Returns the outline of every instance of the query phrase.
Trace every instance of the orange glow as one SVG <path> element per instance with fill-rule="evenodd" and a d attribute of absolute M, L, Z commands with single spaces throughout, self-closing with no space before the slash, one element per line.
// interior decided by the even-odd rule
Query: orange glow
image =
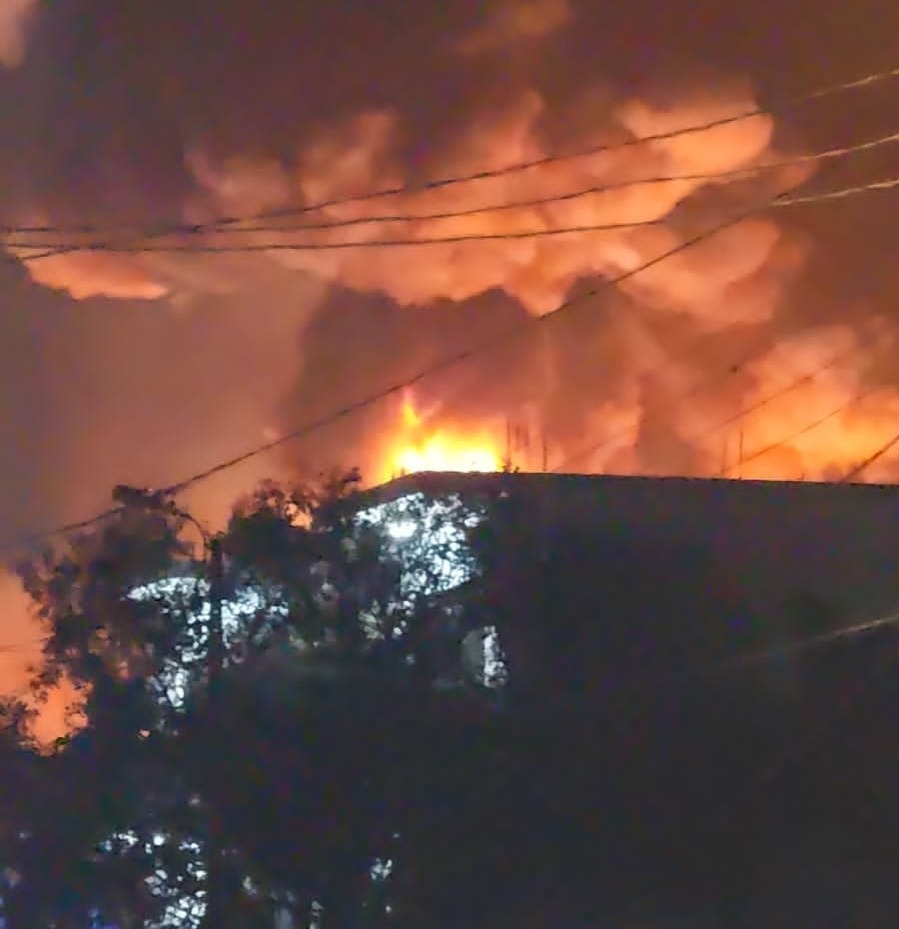
<path fill-rule="evenodd" d="M 380 478 L 385 481 L 404 474 L 428 471 L 475 472 L 495 472 L 503 469 L 504 459 L 495 440 L 485 432 L 465 432 L 448 429 L 429 430 L 426 420 L 416 408 L 411 398 L 407 396 L 403 403 L 400 425 L 396 434 L 388 443 Z"/>

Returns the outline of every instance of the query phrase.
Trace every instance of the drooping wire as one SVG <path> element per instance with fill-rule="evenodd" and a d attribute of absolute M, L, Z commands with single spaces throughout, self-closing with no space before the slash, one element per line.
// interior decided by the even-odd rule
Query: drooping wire
<path fill-rule="evenodd" d="M 21 251 L 59 248 L 68 251 L 98 252 L 117 254 L 166 253 L 232 254 L 278 252 L 307 252 L 401 248 L 417 248 L 440 245 L 535 239 L 656 227 L 668 223 L 667 218 L 614 223 L 594 224 L 503 232 L 401 239 L 328 242 L 257 242 L 228 245 L 192 242 L 119 244 L 104 242 L 81 242 L 77 244 L 64 244 L 9 241 L 6 246 Z M 766 209 L 779 209 L 843 199 L 871 192 L 883 192 L 899 188 L 899 176 L 859 185 L 802 196 L 775 198 Z M 21 258 L 27 261 L 29 256 L 25 253 Z M 39 257 L 48 255 L 41 251 Z"/>
<path fill-rule="evenodd" d="M 422 369 L 412 376 L 370 393 L 325 415 L 279 436 L 161 488 L 160 492 L 169 495 L 177 494 L 216 475 L 313 433 L 393 396 L 399 395 L 429 378 L 451 369 L 512 340 L 527 334 L 570 311 L 575 307 L 617 285 L 640 274 L 734 226 L 764 209 L 769 204 L 765 203 L 732 216 L 614 278 L 605 280 L 585 293 L 566 301 L 549 313 L 521 321 L 472 347 L 449 355 Z M 121 507 L 113 507 L 90 517 L 53 528 L 8 539 L 0 543 L 0 552 L 20 549 L 38 542 L 92 526 L 121 511 Z"/>
<path fill-rule="evenodd" d="M 352 197 L 331 198 L 307 205 L 258 212 L 250 216 L 229 216 L 208 222 L 188 225 L 181 223 L 156 224 L 142 231 L 140 238 L 155 238 L 185 231 L 195 232 L 216 230 L 254 220 L 260 221 L 307 214 L 330 208 L 371 201 L 398 195 L 421 192 L 503 176 L 554 163 L 681 137 L 767 115 L 775 115 L 812 102 L 850 91 L 864 89 L 896 79 L 899 75 L 899 65 L 844 81 L 820 87 L 773 104 L 766 108 L 757 107 L 741 113 L 670 131 L 594 147 L 565 155 L 553 155 L 469 174 L 441 178 L 418 184 L 404 184 Z M 23 256 L 22 260 L 33 262 L 79 250 L 76 245 L 47 247 L 43 252 Z"/>
<path fill-rule="evenodd" d="M 681 182 L 716 182 L 749 178 L 768 171 L 832 160 L 870 151 L 899 142 L 899 132 L 892 133 L 856 144 L 829 148 L 824 150 L 718 172 L 669 174 L 634 178 L 611 182 L 538 198 L 502 202 L 440 212 L 387 214 L 305 223 L 298 225 L 250 224 L 256 221 L 256 216 L 241 220 L 236 218 L 228 224 L 211 228 L 195 225 L 185 225 L 179 229 L 170 228 L 170 234 L 187 235 L 201 233 L 208 235 L 229 235 L 268 232 L 297 232 L 320 231 L 359 226 L 449 220 L 505 211 L 510 211 L 561 204 L 588 197 L 636 187 L 663 185 Z M 14 225 L 0 226 L 0 233 L 8 235 L 83 235 L 102 233 L 140 233 L 140 227 L 133 225 L 46 225 Z M 612 228 L 628 228 L 632 224 L 615 224 Z"/>

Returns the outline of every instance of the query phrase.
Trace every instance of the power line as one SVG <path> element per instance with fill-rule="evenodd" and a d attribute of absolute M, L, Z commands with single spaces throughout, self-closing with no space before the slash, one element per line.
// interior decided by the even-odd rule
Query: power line
<path fill-rule="evenodd" d="M 741 466 L 764 456 L 780 448 L 786 448 L 798 439 L 828 422 L 874 394 L 888 389 L 893 385 L 885 384 L 879 384 L 852 395 L 849 399 L 830 410 L 818 419 L 813 420 L 786 437 L 763 447 L 755 451 L 750 455 L 743 455 L 738 463 L 725 468 L 724 476 L 730 474 Z"/>
<path fill-rule="evenodd" d="M 870 619 L 860 621 L 828 631 L 767 648 L 754 649 L 702 664 L 689 667 L 683 671 L 666 674 L 657 680 L 671 683 L 685 682 L 692 679 L 713 675 L 751 665 L 784 658 L 821 648 L 830 645 L 858 640 L 888 628 L 899 626 L 899 612 L 895 611 Z"/>
<path fill-rule="evenodd" d="M 670 414 L 670 409 L 708 389 L 719 381 L 729 377 L 746 366 L 755 356 L 751 356 L 747 360 L 731 366 L 709 378 L 702 379 L 683 393 L 673 398 L 665 409 L 645 417 L 643 421 L 635 426 L 629 426 L 615 432 L 599 441 L 568 456 L 552 472 L 557 472 L 603 449 L 638 430 L 644 423 Z M 870 340 L 863 340 L 836 354 L 812 370 L 794 379 L 776 391 L 720 421 L 709 428 L 685 440 L 692 442 L 699 442 L 807 383 L 812 382 L 816 377 L 870 345 Z M 655 369 L 651 369 L 636 376 L 644 377 L 654 373 Z M 657 367 L 666 368 L 673 362 L 669 361 Z"/>
<path fill-rule="evenodd" d="M 300 215 L 318 211 L 331 207 L 369 201 L 405 193 L 421 192 L 498 176 L 548 163 L 546 158 L 491 171 L 484 171 L 469 175 L 443 178 L 417 185 L 402 185 L 351 198 L 331 198 L 301 207 L 278 210 L 262 211 L 250 217 L 224 217 L 208 223 L 194 224 L 188 228 L 195 231 L 214 230 L 252 220 L 261 220 Z M 683 136 L 758 116 L 774 114 L 840 93 L 870 87 L 899 77 L 899 66 L 809 91 L 764 109 L 760 108 L 720 121 L 627 141 L 624 147 Z M 48 247 L 40 252 L 17 257 L 22 263 L 31 263 L 79 251 L 78 245 Z M 175 233 L 185 228 L 183 224 L 159 224 L 146 229 L 142 238 L 153 238 Z M 573 158 L 615 150 L 616 145 L 608 145 L 568 156 Z M 567 156 L 554 156 L 560 159 Z"/>
<path fill-rule="evenodd" d="M 691 442 L 698 442 L 753 413 L 814 379 L 862 349 L 869 347 L 869 342 L 863 341 L 832 357 L 812 371 L 793 380 L 777 391 L 759 400 L 755 403 L 698 434 L 687 438 Z M 789 446 L 797 439 L 823 425 L 869 397 L 891 387 L 887 384 L 878 384 L 857 393 L 836 407 L 787 436 L 740 458 L 739 462 L 729 466 L 722 472 L 725 476 L 732 473 L 740 467 L 780 448 Z M 632 426 L 604 438 L 601 442 L 567 457 L 553 472 L 558 472 L 571 464 L 597 452 L 639 428 Z M 872 455 L 842 478 L 840 482 L 850 482 L 899 443 L 898 433 Z M 684 394 L 674 399 L 674 405 L 710 387 L 723 376 L 719 375 L 708 381 L 702 381 Z M 734 372 L 732 367 L 723 373 L 724 377 Z"/>
<path fill-rule="evenodd" d="M 705 673 L 776 659 L 849 639 L 859 638 L 899 624 L 899 611 L 873 619 L 864 621 L 768 649 L 762 649 L 726 659 L 705 669 Z"/>
<path fill-rule="evenodd" d="M 899 187 L 899 177 L 895 177 L 829 191 L 820 192 L 815 194 L 785 197 L 778 207 L 787 207 L 842 199 L 869 192 L 875 192 L 893 190 Z"/>
<path fill-rule="evenodd" d="M 455 366 L 520 334 L 532 326 L 553 318 L 576 305 L 599 294 L 607 287 L 614 286 L 683 251 L 766 208 L 762 206 L 743 213 L 699 234 L 638 267 L 607 281 L 583 295 L 568 301 L 549 313 L 509 328 L 495 337 L 475 347 L 456 354 L 420 372 L 411 378 L 395 384 L 344 407 L 327 416 L 195 474 L 166 488 L 164 492 L 174 494 L 206 479 L 342 419 L 379 401 L 406 390 L 427 378 Z M 42 540 L 92 526 L 119 512 L 122 508 L 114 507 L 90 517 L 49 530 L 24 536 L 0 545 L 0 551 L 32 544 Z M 861 347 L 856 346 L 821 366 L 817 371 L 804 375 L 781 390 L 713 427 L 706 434 L 716 431 L 763 406 L 809 380 Z M 628 429 L 605 438 L 597 445 L 568 457 L 561 468 L 594 452 L 632 430 Z M 706 385 L 699 385 L 678 399 L 685 399 Z M 801 430 L 806 431 L 820 423 L 815 423 Z M 829 414 L 825 419 L 837 414 L 842 408 Z M 776 205 L 779 199 L 766 206 Z M 899 186 L 899 178 L 892 185 Z"/>
<path fill-rule="evenodd" d="M 398 185 L 358 196 L 326 199 L 301 207 L 293 207 L 259 212 L 250 216 L 231 216 L 208 222 L 188 225 L 181 223 L 158 224 L 145 229 L 142 238 L 153 238 L 186 231 L 212 231 L 250 221 L 271 219 L 308 214 L 333 207 L 372 201 L 398 195 L 421 192 L 508 175 L 544 165 L 681 137 L 767 115 L 773 115 L 818 100 L 853 90 L 864 89 L 899 77 L 899 66 L 888 69 L 869 73 L 860 77 L 829 85 L 789 98 L 766 108 L 757 107 L 738 114 L 675 130 L 603 145 L 565 155 L 549 156 L 465 175 L 451 176 L 417 184 Z M 42 253 L 24 256 L 20 260 L 32 262 L 80 250 L 79 246 L 68 245 L 64 246 L 47 246 Z"/>
<path fill-rule="evenodd" d="M 6 247 L 18 249 L 50 249 L 57 247 L 71 248 L 76 251 L 118 253 L 178 252 L 201 253 L 237 253 L 283 251 L 322 251 L 423 246 L 538 238 L 582 233 L 619 231 L 666 224 L 667 218 L 649 220 L 573 226 L 554 229 L 524 230 L 501 233 L 489 233 L 413 239 L 400 239 L 306 243 L 284 242 L 248 243 L 232 245 L 220 245 L 191 242 L 121 245 L 105 242 L 61 243 L 8 241 Z"/>
<path fill-rule="evenodd" d="M 465 175 L 437 179 L 418 185 L 401 185 L 350 198 L 333 199 L 298 208 L 261 212 L 254 218 L 265 219 L 302 214 L 330 207 L 369 201 L 411 192 L 431 190 L 457 184 L 505 176 L 541 166 L 630 148 L 649 143 L 670 140 L 767 115 L 773 115 L 798 106 L 845 92 L 866 88 L 899 78 L 899 66 L 888 69 L 869 73 L 860 77 L 818 88 L 784 100 L 765 108 L 758 107 L 730 116 L 687 127 L 615 143 L 609 143 L 565 155 L 548 156 L 521 162 L 498 169 L 492 169 Z M 227 217 L 210 223 L 200 224 L 200 228 L 211 228 L 241 222 L 240 218 Z"/>
<path fill-rule="evenodd" d="M 666 218 L 617 223 L 591 224 L 555 228 L 426 238 L 304 243 L 286 242 L 252 243 L 225 245 L 196 243 L 146 244 L 123 245 L 91 242 L 63 245 L 59 243 L 8 242 L 7 247 L 21 250 L 61 248 L 65 250 L 112 253 L 243 253 L 285 251 L 297 252 L 432 246 L 437 245 L 530 239 L 579 234 L 609 232 L 664 225 L 670 220 Z M 882 192 L 899 188 L 899 176 L 799 197 L 778 196 L 763 209 L 777 209 L 847 198 L 869 192 Z M 29 256 L 25 255 L 22 260 L 28 260 Z"/>
<path fill-rule="evenodd" d="M 515 201 L 506 201 L 463 209 L 426 213 L 387 214 L 293 225 L 247 225 L 255 219 L 235 220 L 231 226 L 210 228 L 184 225 L 177 234 L 229 235 L 266 232 L 297 232 L 329 230 L 359 226 L 448 220 L 499 212 L 559 204 L 597 195 L 635 187 L 662 185 L 681 182 L 712 182 L 750 178 L 767 171 L 826 161 L 870 151 L 899 142 L 899 132 L 894 132 L 863 142 L 719 172 L 686 173 L 641 177 L 595 185 L 565 193 Z M 65 234 L 69 235 L 117 232 L 140 233 L 140 227 L 134 225 L 104 226 L 86 224 L 81 226 L 39 225 L 10 225 L 0 228 L 0 233 L 11 235 Z"/>
<path fill-rule="evenodd" d="M 346 406 L 328 416 L 196 474 L 167 488 L 166 493 L 178 493 L 192 485 L 283 445 L 367 407 L 374 403 L 405 391 L 431 376 L 452 368 L 484 352 L 532 330 L 537 326 L 557 318 L 577 305 L 600 294 L 606 290 L 636 276 L 674 256 L 737 224 L 756 212 L 757 208 L 742 213 L 698 234 L 642 264 L 611 279 L 606 280 L 583 295 L 566 301 L 554 310 L 512 326 L 474 347 L 455 354 L 424 369 L 413 376 Z"/>
<path fill-rule="evenodd" d="M 813 382 L 818 376 L 831 369 L 863 349 L 868 348 L 868 343 L 861 341 L 848 349 L 838 353 L 811 371 L 791 381 L 781 388 L 699 434 L 690 438 L 688 441 L 697 442 L 746 417 L 804 385 Z M 857 396 L 844 406 L 848 407 L 862 398 Z M 827 420 L 843 410 L 841 409 L 833 412 L 826 417 Z M 804 427 L 796 436 L 803 434 L 808 429 Z M 882 384 L 880 388 L 872 388 L 869 393 L 877 389 L 882 389 Z"/>
<path fill-rule="evenodd" d="M 791 744 L 784 754 L 756 772 L 749 782 L 749 792 L 741 798 L 745 804 L 756 790 L 767 787 L 793 763 L 814 747 L 816 742 L 830 731 L 852 711 L 858 709 L 863 698 L 873 689 L 874 684 L 894 666 L 894 656 L 890 650 L 885 650 L 873 670 L 860 681 L 855 689 L 841 694 L 836 706 L 837 713 L 829 719 L 818 720 L 805 738 Z M 881 619 L 859 624 L 856 628 L 858 635 L 864 635 L 880 629 L 895 625 L 899 618 L 899 614 L 892 614 Z M 719 817 L 718 829 L 726 826 L 736 814 L 736 806 L 732 804 L 722 811 Z M 813 637 L 820 641 L 833 641 L 837 639 L 837 634 Z M 769 652 L 770 657 L 781 657 L 773 652 Z M 791 652 L 801 649 L 791 648 Z M 853 631 L 851 626 L 848 633 Z"/>
<path fill-rule="evenodd" d="M 673 366 L 690 355 L 704 343 L 718 334 L 714 331 L 702 331 L 696 336 L 688 340 L 686 344 L 667 356 L 664 360 L 632 375 L 635 378 L 650 377 Z M 743 311 L 730 318 L 728 323 L 732 326 L 737 323 L 745 322 L 749 316 L 753 315 L 753 307 L 744 307 Z M 756 353 L 752 353 L 733 365 L 719 376 L 724 376 L 744 367 L 756 357 Z M 707 385 L 700 383 L 684 395 L 681 399 L 703 390 Z M 471 385 L 462 391 L 463 396 L 471 392 Z M 551 469 L 554 473 L 564 467 L 564 462 L 561 466 Z M 455 405 L 459 396 L 454 396 L 450 403 Z M 631 431 L 632 427 L 621 431 L 618 435 Z M 487 377 L 479 377 L 478 381 L 483 382 Z M 782 194 L 780 198 L 785 198 L 787 194 Z M 569 457 L 566 461 L 575 460 Z"/>
<path fill-rule="evenodd" d="M 848 483 L 860 475 L 871 465 L 880 459 L 899 443 L 899 432 L 879 448 L 870 456 L 861 463 L 852 469 L 842 478 L 842 482 Z"/>
<path fill-rule="evenodd" d="M 565 302 L 551 312 L 515 325 L 479 345 L 448 357 L 413 376 L 347 405 L 328 415 L 241 454 L 221 462 L 165 488 L 165 493 L 177 493 L 190 486 L 338 421 L 379 401 L 401 392 L 432 376 L 466 361 L 471 358 L 527 331 L 533 326 L 550 320 L 586 300 L 598 295 L 606 289 L 633 277 L 764 210 L 777 207 L 784 197 L 778 198 L 729 218 L 723 222 L 694 236 L 637 267 L 604 282 L 584 294 Z M 88 518 L 51 529 L 8 540 L 0 545 L 0 551 L 18 548 L 94 525 L 119 512 L 122 508 L 114 507 Z M 899 178 L 873 185 L 862 185 L 862 190 L 899 186 Z M 566 464 L 595 451 L 595 447 L 566 459 Z M 841 192 L 826 192 L 821 198 L 830 198 Z M 606 438 L 600 446 L 614 439 Z M 809 198 L 803 198 L 803 202 L 809 202 Z"/>
<path fill-rule="evenodd" d="M 80 530 L 90 528 L 123 511 L 123 507 L 117 506 L 105 510 L 92 516 L 79 520 L 63 524 L 51 530 L 38 531 L 22 535 L 16 538 L 0 544 L 0 552 L 9 551 L 31 546 L 54 537 L 67 535 Z"/>
<path fill-rule="evenodd" d="M 763 172 L 830 160 L 870 151 L 899 142 L 899 131 L 854 145 L 836 147 L 814 153 L 762 163 L 754 166 L 713 173 L 685 173 L 630 179 L 593 186 L 562 194 L 527 200 L 505 202 L 459 210 L 420 214 L 386 215 L 308 224 L 293 227 L 275 226 L 243 226 L 233 229 L 218 228 L 209 231 L 217 234 L 243 232 L 326 230 L 361 225 L 407 222 L 432 221 L 461 218 L 489 213 L 559 204 L 586 197 L 635 187 L 663 185 L 680 182 L 712 182 L 753 177 Z"/>
<path fill-rule="evenodd" d="M 603 292 L 656 266 L 752 216 L 768 204 L 764 204 L 730 217 L 616 277 L 605 280 L 584 294 L 570 299 L 548 313 L 519 322 L 473 347 L 450 355 L 422 369 L 413 376 L 371 393 L 328 414 L 276 438 L 209 467 L 162 489 L 162 494 L 177 494 L 196 484 L 346 418 L 383 400 L 401 393 L 432 376 L 453 368 L 486 351 L 529 332 Z M 15 550 L 44 540 L 92 526 L 121 511 L 121 507 L 114 507 L 90 517 L 55 528 L 9 539 L 0 544 L 0 551 Z"/>
<path fill-rule="evenodd" d="M 810 432 L 836 417 L 875 393 L 888 389 L 892 385 L 880 384 L 857 393 L 846 401 L 817 419 L 805 425 L 785 438 L 769 444 L 749 455 L 743 455 L 737 463 L 723 470 L 725 476 L 747 463 L 756 460 L 773 451 L 790 445 L 797 439 Z M 843 481 L 848 480 L 844 476 Z"/>

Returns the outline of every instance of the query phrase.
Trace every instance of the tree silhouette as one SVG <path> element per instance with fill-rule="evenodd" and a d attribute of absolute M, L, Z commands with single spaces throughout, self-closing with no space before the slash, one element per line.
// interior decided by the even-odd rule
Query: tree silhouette
<path fill-rule="evenodd" d="M 65 676 L 84 697 L 84 726 L 47 758 L 33 759 L 47 776 L 35 784 L 32 824 L 7 838 L 2 852 L 20 878 L 7 894 L 8 926 L 85 925 L 95 911 L 120 925 L 189 925 L 201 920 L 203 907 L 192 906 L 214 870 L 216 900 L 237 926 L 271 918 L 274 909 L 291 910 L 299 921 L 325 925 L 385 919 L 400 912 L 397 874 L 414 860 L 413 839 L 422 833 L 422 815 L 450 782 L 473 779 L 460 762 L 491 714 L 483 690 L 469 674 L 467 689 L 445 690 L 446 683 L 463 684 L 458 648 L 465 631 L 440 597 L 439 563 L 457 565 L 459 538 L 444 536 L 432 519 L 430 537 L 455 551 L 401 554 L 380 519 L 361 519 L 353 475 L 315 488 L 264 484 L 239 504 L 219 540 L 225 563 L 222 610 L 225 652 L 220 702 L 209 703 L 208 682 L 213 589 L 207 532 L 172 501 L 118 488 L 119 510 L 101 526 L 22 567 L 22 578 L 48 634 L 34 690 L 45 694 Z"/>

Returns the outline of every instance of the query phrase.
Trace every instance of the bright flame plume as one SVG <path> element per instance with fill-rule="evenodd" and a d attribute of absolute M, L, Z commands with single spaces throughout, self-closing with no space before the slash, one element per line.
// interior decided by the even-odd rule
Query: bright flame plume
<path fill-rule="evenodd" d="M 395 435 L 388 442 L 380 477 L 384 481 L 406 474 L 428 471 L 463 472 L 495 472 L 503 470 L 504 458 L 494 438 L 485 432 L 465 432 L 447 428 L 432 430 L 428 428 L 428 417 L 422 415 L 411 396 L 405 396 L 403 403 L 400 424 Z"/>

